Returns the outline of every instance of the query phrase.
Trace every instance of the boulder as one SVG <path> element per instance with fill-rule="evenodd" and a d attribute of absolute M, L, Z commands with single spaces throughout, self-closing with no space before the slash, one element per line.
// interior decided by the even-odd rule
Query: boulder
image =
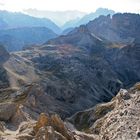
<path fill-rule="evenodd" d="M 67 138 L 66 138 L 61 134 L 54 130 L 55 129 L 51 126 L 47 126 L 49 127 L 43 127 L 40 129 L 35 137 L 35 140 L 67 140 Z"/>
<path fill-rule="evenodd" d="M 64 123 L 58 115 L 47 116 L 45 113 L 42 113 L 39 118 L 36 124 L 33 129 L 34 129 L 35 134 L 35 138 L 36 140 L 40 139 L 47 140 L 74 140 L 74 137 L 72 133 L 67 129 Z"/>
<path fill-rule="evenodd" d="M 6 102 L 8 103 L 1 103 L 0 106 L 0 121 L 8 121 L 13 117 L 16 112 L 17 108 L 17 105 L 14 103 L 10 103 Z"/>

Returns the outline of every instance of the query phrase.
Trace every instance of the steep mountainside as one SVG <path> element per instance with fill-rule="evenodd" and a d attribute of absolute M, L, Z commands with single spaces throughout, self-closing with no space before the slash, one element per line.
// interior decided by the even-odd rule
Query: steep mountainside
<path fill-rule="evenodd" d="M 118 140 L 122 139 L 132 140 L 136 140 L 140 138 L 139 132 L 140 125 L 139 127 L 140 118 L 139 107 L 140 84 L 138 83 L 133 87 L 129 90 L 121 89 L 117 96 L 112 99 L 111 102 L 100 104 L 91 109 L 76 113 L 76 114 L 69 118 L 64 121 L 63 122 L 58 115 L 52 114 L 41 113 L 39 117 L 35 119 L 37 106 L 39 102 L 35 95 L 38 91 L 38 98 L 42 94 L 39 89 L 37 91 L 37 85 L 30 85 L 22 87 L 21 90 L 15 91 L 2 91 L 3 95 L 0 99 L 1 103 L 0 104 L 0 138 L 4 140 L 26 140 L 24 139 L 33 140 L 33 139 L 40 140 L 90 140 Z M 42 111 L 45 111 L 41 106 Z"/>
<path fill-rule="evenodd" d="M 66 22 L 67 22 L 74 19 L 83 17 L 86 13 L 84 12 L 79 11 L 75 10 L 59 11 L 50 11 L 46 10 L 30 9 L 25 9 L 24 12 L 30 15 L 35 17 L 48 18 L 50 19 L 58 25 L 61 26 Z"/>
<path fill-rule="evenodd" d="M 89 34 L 91 34 L 95 37 L 100 38 L 100 39 L 105 41 L 105 40 L 109 42 L 118 44 L 122 44 L 124 45 L 129 44 L 135 41 L 138 43 L 139 41 L 140 27 L 139 29 L 140 23 L 140 15 L 138 14 L 133 14 L 129 13 L 119 14 L 120 13 L 116 14 L 111 17 L 110 15 L 106 16 L 99 16 L 101 17 L 94 19 L 96 20 L 91 21 L 86 25 L 81 25 L 81 26 L 76 28 L 70 32 L 66 36 L 62 37 L 61 36 L 58 38 L 65 40 L 62 42 L 70 43 L 64 38 L 68 38 L 75 34 L 78 34 L 82 27 L 86 28 L 87 31 L 88 29 Z M 57 39 L 53 41 L 55 42 Z"/>
<path fill-rule="evenodd" d="M 8 61 L 4 65 L 7 71 L 10 78 L 10 82 L 12 87 L 20 88 L 20 85 L 34 82 L 40 85 L 43 94 L 39 98 L 43 107 L 47 106 L 49 111 L 58 113 L 64 118 L 76 112 L 90 107 L 102 102 L 110 100 L 118 91 L 122 86 L 128 87 L 137 82 L 140 81 L 140 77 L 139 70 L 140 66 L 139 59 L 139 46 L 138 42 L 134 42 L 129 45 L 122 46 L 122 44 L 115 44 L 108 41 L 99 37 L 91 32 L 92 28 L 89 31 L 88 26 L 83 25 L 71 32 L 65 36 L 61 36 L 55 39 L 50 40 L 45 44 L 41 46 L 31 48 L 21 52 L 13 53 Z M 45 101 L 49 99 L 49 104 Z M 126 15 L 124 13 L 124 18 Z"/>
<path fill-rule="evenodd" d="M 4 46 L 0 45 L 0 64 L 2 64 L 9 58 L 9 54 L 8 53 L 4 48 Z"/>
<path fill-rule="evenodd" d="M 98 140 L 121 140 L 125 139 L 130 140 L 136 140 L 140 138 L 140 124 L 139 126 L 140 118 L 139 120 L 140 112 L 139 108 L 140 104 L 139 102 L 140 96 L 140 85 L 138 82 L 137 84 L 128 90 L 122 89 L 119 92 L 116 97 L 114 97 L 111 101 L 111 102 L 103 104 L 100 104 L 91 109 L 79 112 L 74 115 L 69 119 L 67 119 L 75 125 L 77 129 L 96 135 Z"/>
<path fill-rule="evenodd" d="M 46 139 L 52 140 L 56 139 L 65 140 L 115 140 L 126 139 L 134 140 L 139 138 L 139 98 L 140 84 L 135 85 L 134 87 L 128 90 L 121 90 L 120 88 L 128 88 L 140 80 L 140 75 L 139 71 L 140 67 L 140 49 L 139 34 L 140 26 L 138 26 L 140 21 L 140 16 L 135 14 L 117 14 L 112 17 L 108 16 L 102 16 L 95 20 L 79 27 L 67 34 L 48 41 L 42 45 L 38 46 L 32 46 L 22 51 L 12 53 L 9 55 L 2 46 L 0 50 L 1 54 L 0 57 L 2 58 L 1 67 L 4 71 L 5 78 L 1 78 L 2 84 L 4 83 L 3 79 L 8 83 L 4 88 L 3 84 L 0 93 L 0 136 L 4 138 L 25 140 L 25 138 L 29 139 Z M 59 115 L 63 120 L 75 113 L 77 113 L 64 123 L 55 113 Z M 114 97 L 119 90 L 120 91 L 118 95 Z M 96 28 L 101 29 L 97 32 Z M 80 132 L 75 129 L 77 129 L 84 132 Z M 90 110 L 83 111 L 83 110 L 88 109 Z M 112 102 L 104 103 L 110 101 Z M 44 113 L 40 115 L 43 111 Z"/>
<path fill-rule="evenodd" d="M 94 56 L 93 54 L 89 55 L 86 51 L 76 47 L 68 45 L 61 45 L 53 46 L 45 45 L 40 47 L 34 48 L 34 47 L 22 52 L 13 53 L 10 59 L 5 63 L 5 67 L 7 70 L 9 75 L 13 76 L 11 83 L 12 87 L 19 87 L 22 83 L 26 84 L 28 82 L 34 82 L 38 83 L 41 87 L 43 93 L 40 97 L 40 101 L 43 106 L 47 106 L 48 110 L 52 112 L 56 112 L 64 117 L 70 115 L 75 112 L 96 104 L 100 102 L 107 101 L 111 99 L 116 93 L 120 88 L 123 84 L 119 80 L 107 61 L 106 61 L 100 56 L 98 54 Z M 50 102 L 46 102 L 47 99 Z M 15 83 L 15 85 L 12 84 Z"/>
<path fill-rule="evenodd" d="M 139 40 L 139 36 L 140 30 L 139 25 L 140 27 L 140 15 L 138 14 L 133 14 L 125 13 L 123 14 L 116 14 L 111 17 L 109 16 L 101 16 L 98 18 L 92 21 L 87 24 L 87 27 L 90 31 L 91 32 L 104 39 L 106 39 L 112 42 L 119 43 L 128 43 L 128 44 L 132 42 L 136 39 Z"/>
<path fill-rule="evenodd" d="M 111 50 L 108 54 L 106 54 L 111 56 L 111 59 L 110 61 L 111 65 L 113 65 L 114 72 L 115 70 L 118 74 L 119 79 L 123 82 L 125 86 L 132 86 L 132 85 L 140 80 L 140 75 L 138 71 L 138 70 L 140 67 L 140 43 L 136 41 L 135 41 L 131 44 L 127 45 L 121 49 L 120 49 L 115 52 L 115 55 L 112 56 L 111 55 Z"/>
<path fill-rule="evenodd" d="M 47 40 L 57 37 L 57 35 L 51 30 L 45 27 L 25 27 L 21 28 L 7 29 L 0 30 L 0 43 L 5 45 L 7 50 L 11 52 L 12 51 L 19 51 L 23 49 L 23 47 L 27 46 L 28 44 L 28 46 L 32 44 L 41 44 L 45 42 Z"/>
<path fill-rule="evenodd" d="M 50 20 L 45 18 L 38 18 L 23 14 L 24 13 L 17 13 L 19 12 L 15 13 L 17 12 L 14 13 L 6 11 L 0 11 L 0 19 L 1 29 L 6 28 L 6 29 L 8 28 L 12 28 L 27 27 L 45 27 L 50 29 L 56 33 L 60 33 L 61 31 L 61 29 Z"/>
<path fill-rule="evenodd" d="M 8 52 L 6 51 L 2 45 L 0 45 L 0 89 L 7 87 L 9 87 L 9 82 L 6 71 L 3 67 L 4 62 L 7 60 L 8 60 L 9 56 Z"/>
<path fill-rule="evenodd" d="M 65 36 L 61 36 L 55 39 L 53 39 L 46 43 L 55 45 L 56 44 L 72 44 L 77 47 L 80 48 L 88 50 L 88 52 L 94 55 L 98 55 L 102 57 L 109 63 L 113 70 L 118 76 L 118 78 L 125 86 L 129 86 L 139 81 L 140 77 L 138 71 L 140 65 L 139 64 L 140 59 L 139 57 L 140 49 L 139 51 L 140 46 L 139 39 L 140 27 L 139 29 L 140 20 L 140 16 L 136 14 L 129 14 L 124 13 L 126 14 L 115 14 L 112 18 L 109 16 L 102 16 L 90 22 L 86 25 L 83 25 L 77 28 L 66 35 Z"/>
<path fill-rule="evenodd" d="M 66 44 L 70 44 L 76 47 L 82 48 L 86 50 L 89 50 L 92 54 L 92 49 L 96 49 L 98 50 L 102 49 L 103 51 L 104 46 L 104 42 L 102 42 L 102 40 L 94 35 L 95 34 L 90 33 L 90 32 L 85 25 L 81 25 L 78 29 L 77 27 L 77 30 L 70 32 L 68 35 L 60 36 L 59 37 L 48 41 L 46 44 L 56 45 L 59 44 L 59 45 L 62 44 L 60 45 Z M 99 52 L 102 53 L 102 51 Z"/>

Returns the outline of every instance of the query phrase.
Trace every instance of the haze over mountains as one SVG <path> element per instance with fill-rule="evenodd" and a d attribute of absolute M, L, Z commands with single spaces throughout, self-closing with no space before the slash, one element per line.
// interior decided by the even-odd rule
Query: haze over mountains
<path fill-rule="evenodd" d="M 94 12 L 90 13 L 86 13 L 78 11 L 63 11 L 59 12 L 55 11 L 57 12 L 45 11 L 40 11 L 36 9 L 28 9 L 24 10 L 24 12 L 32 16 L 37 17 L 41 17 L 48 18 L 55 22 L 57 25 L 61 26 L 62 29 L 66 29 L 71 27 L 75 27 L 80 25 L 88 23 L 91 20 L 93 20 L 101 15 L 110 15 L 108 14 L 113 15 L 115 12 L 112 10 L 111 10 L 104 8 L 99 8 Z"/>
<path fill-rule="evenodd" d="M 66 29 L 72 27 L 77 27 L 83 24 L 87 24 L 89 21 L 93 20 L 101 15 L 112 15 L 116 13 L 112 10 L 107 9 L 103 8 L 98 8 L 95 12 L 88 14 L 87 14 L 81 18 L 78 19 L 77 17 L 77 19 L 66 22 L 62 27 L 64 29 Z"/>
<path fill-rule="evenodd" d="M 0 11 L 1 30 L 2 29 L 12 28 L 27 27 L 46 27 L 52 30 L 57 33 L 60 33 L 61 31 L 61 29 L 56 25 L 51 20 L 47 19 L 44 18 L 44 19 L 32 17 L 28 15 L 26 15 L 22 13 L 11 12 L 5 11 Z"/>
<path fill-rule="evenodd" d="M 8 29 L 4 30 L 6 29 L 0 30 L 0 43 L 5 45 L 6 49 L 11 52 L 12 51 L 19 51 L 23 49 L 23 47 L 25 47 L 29 45 L 36 45 L 44 43 L 45 41 L 50 39 L 53 38 L 57 37 L 57 34 L 55 33 L 51 30 L 45 27 L 19 27 L 21 28 Z"/>
<path fill-rule="evenodd" d="M 34 10 L 27 10 L 26 12 L 30 14 L 34 11 L 36 14 L 33 15 L 37 17 L 34 17 L 20 13 L 14 13 L 6 11 L 0 11 L 0 30 L 1 28 L 0 37 L 0 43 L 6 46 L 7 50 L 10 51 L 15 51 L 22 50 L 24 46 L 28 46 L 34 44 L 41 44 L 52 38 L 55 38 L 57 35 L 62 34 L 66 34 L 74 28 L 72 27 L 78 26 L 82 24 L 84 24 L 88 22 L 92 19 L 94 19 L 98 16 L 103 14 L 104 15 L 113 14 L 113 11 L 106 9 L 99 9 L 94 13 L 90 14 L 81 18 L 81 17 L 86 14 L 81 12 L 76 11 L 58 12 L 51 12 L 51 14 L 47 11 L 41 12 Z M 48 18 L 50 18 L 53 20 L 59 20 L 65 19 L 64 22 L 65 22 L 71 18 L 78 18 L 75 23 L 75 21 L 74 21 L 66 23 L 63 27 L 59 27 L 49 19 Z M 49 17 L 47 18 L 37 18 L 39 12 L 42 16 L 43 17 Z M 40 13 L 45 12 L 45 16 Z M 53 17 L 56 18 L 61 18 L 59 19 L 53 19 Z M 62 32 L 63 29 L 67 29 L 66 30 Z"/>
<path fill-rule="evenodd" d="M 41 44 L 45 42 L 47 38 L 47 40 L 53 38 L 57 36 L 57 34 L 61 33 L 61 29 L 54 23 L 51 20 L 47 19 L 31 17 L 31 16 L 23 14 L 24 13 L 14 13 L 6 11 L 0 11 L 0 43 L 4 45 L 7 49 L 9 51 L 15 51 L 22 50 L 23 47 L 27 45 L 36 44 Z"/>
<path fill-rule="evenodd" d="M 37 17 L 44 18 L 48 18 L 52 20 L 54 22 L 59 26 L 61 26 L 65 23 L 71 20 L 79 18 L 79 19 L 83 17 L 83 16 L 87 14 L 88 13 L 78 11 L 74 10 L 76 11 L 42 11 L 35 9 L 28 9 L 24 10 L 24 12 L 32 16 Z"/>
<path fill-rule="evenodd" d="M 126 139 L 135 140 L 139 139 L 140 121 L 139 105 L 140 101 L 140 83 L 136 84 L 140 79 L 140 75 L 139 71 L 140 67 L 140 15 L 132 13 L 114 13 L 114 11 L 106 9 L 98 9 L 96 12 L 85 16 L 76 23 L 78 25 L 70 25 L 64 35 L 60 35 L 62 30 L 50 20 L 33 17 L 19 13 L 10 13 L 5 11 L 1 11 L 0 16 L 1 25 L 0 36 L 0 41 L 2 45 L 0 45 L 0 139 L 9 140 L 83 140 L 117 140 Z"/>

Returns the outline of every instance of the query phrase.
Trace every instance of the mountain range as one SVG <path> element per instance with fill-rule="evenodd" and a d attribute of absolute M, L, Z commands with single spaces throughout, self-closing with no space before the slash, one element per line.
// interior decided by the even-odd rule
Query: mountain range
<path fill-rule="evenodd" d="M 34 139 L 53 140 L 112 140 L 127 139 L 136 140 L 140 138 L 139 131 L 140 114 L 139 113 L 139 105 L 140 79 L 140 75 L 139 71 L 140 67 L 140 44 L 139 40 L 140 30 L 140 14 L 124 13 L 117 13 L 113 15 L 102 15 L 87 23 L 78 27 L 74 28 L 65 35 L 56 36 L 53 38 L 48 40 L 47 35 L 39 37 L 36 37 L 40 40 L 46 36 L 46 41 L 39 45 L 32 45 L 24 48 L 24 50 L 10 53 L 7 52 L 3 45 L 0 46 L 0 126 L 0 138 L 3 139 L 23 140 L 27 139 L 32 140 Z M 17 37 L 25 33 L 25 37 L 29 38 L 33 37 L 22 27 L 20 33 L 16 30 Z M 45 31 L 45 27 L 41 30 Z M 24 40 L 24 36 L 20 38 Z M 31 30 L 37 27 L 32 27 Z M 37 33 L 37 35 L 42 33 Z"/>
<path fill-rule="evenodd" d="M 19 28 L 24 27 L 46 27 L 50 29 L 56 33 L 60 33 L 61 31 L 61 29 L 54 23 L 49 19 L 45 18 L 38 18 L 27 15 L 22 13 L 16 12 L 0 11 L 0 29 L 18 28 L 21 27 Z"/>
<path fill-rule="evenodd" d="M 131 26 L 139 27 L 139 21 L 140 16 L 135 14 L 116 14 L 112 17 L 108 16 L 99 17 L 86 25 L 82 25 L 66 35 L 60 36 L 54 39 L 52 39 L 40 46 L 33 46 L 26 50 L 21 52 L 12 53 L 11 57 L 9 59 L 4 66 L 7 71 L 7 75 L 12 76 L 12 82 L 10 79 L 10 82 L 14 88 L 18 88 L 28 82 L 30 83 L 34 82 L 40 85 L 43 93 L 40 97 L 41 102 L 43 107 L 48 106 L 48 111 L 56 112 L 63 117 L 69 116 L 77 111 L 85 109 L 93 106 L 97 104 L 105 101 L 109 101 L 118 91 L 122 87 L 129 87 L 140 80 L 140 76 L 138 72 L 139 67 L 139 43 L 137 40 L 137 35 L 139 32 L 138 28 L 135 28 L 135 34 L 132 33 L 128 27 Z M 106 30 L 110 29 L 107 34 L 115 34 L 114 38 L 107 39 L 105 28 Z M 99 32 L 93 32 L 95 27 L 97 30 L 99 26 L 100 28 Z M 102 36 L 99 36 L 100 31 L 102 29 Z M 122 22 L 121 18 L 128 19 Z M 115 28 L 107 28 L 106 25 L 110 26 Z M 123 30 L 123 38 L 120 33 Z M 101 24 L 96 24 L 99 20 Z M 47 100 L 52 103 L 48 104 Z M 133 18 L 136 19 L 138 20 L 132 20 Z M 42 110 L 38 110 L 39 113 Z M 130 36 L 132 38 L 129 40 Z M 110 23 L 109 25 L 107 21 Z M 137 21 L 137 25 L 135 22 Z"/>
<path fill-rule="evenodd" d="M 38 18 L 29 16 L 22 13 L 14 13 L 6 11 L 0 11 L 0 44 L 4 45 L 8 51 L 19 51 L 23 49 L 23 47 L 35 44 L 41 44 L 48 40 L 57 36 L 57 34 L 61 33 L 61 29 L 54 23 L 50 20 L 45 18 Z"/>
<path fill-rule="evenodd" d="M 81 18 L 77 18 L 73 20 L 67 22 L 61 27 L 64 29 L 66 29 L 72 27 L 77 27 L 81 25 L 86 24 L 90 21 L 94 20 L 94 19 L 99 17 L 101 15 L 106 15 L 104 16 L 108 15 L 112 15 L 111 16 L 116 13 L 112 10 L 111 10 L 104 8 L 98 8 L 95 12 L 87 14 Z"/>
<path fill-rule="evenodd" d="M 83 17 L 83 16 L 87 14 L 88 13 L 78 11 L 74 10 L 76 11 L 45 11 L 45 10 L 43 11 L 35 9 L 26 9 L 22 12 L 24 12 L 29 15 L 36 17 L 44 18 L 48 18 L 50 19 L 59 26 L 62 26 L 64 23 L 69 21 L 73 19 L 77 19 L 77 18 L 79 19 Z"/>
<path fill-rule="evenodd" d="M 29 46 L 30 45 L 35 45 L 36 43 L 36 45 L 44 43 L 45 41 L 50 39 L 53 38 L 57 37 L 57 34 L 55 33 L 51 30 L 45 27 L 22 27 L 18 28 L 6 29 L 0 30 L 0 44 L 4 44 L 6 48 L 9 52 L 16 51 L 20 51 L 25 47 Z"/>
<path fill-rule="evenodd" d="M 6 49 L 11 52 L 12 51 L 19 51 L 23 49 L 23 47 L 35 44 L 42 44 L 48 40 L 54 38 L 59 34 L 66 34 L 72 30 L 73 30 L 73 22 L 66 27 L 70 27 L 72 28 L 68 28 L 62 32 L 61 33 L 62 30 L 54 23 L 50 20 L 46 18 L 40 18 L 34 17 L 21 13 L 14 13 L 6 11 L 0 11 L 0 30 L 1 28 L 0 37 L 0 43 L 4 45 L 5 45 Z M 75 23 L 76 24 L 79 25 L 84 24 L 90 20 L 91 19 L 93 19 L 98 16 L 102 14 L 106 15 L 110 13 L 111 14 L 112 13 L 113 15 L 113 11 L 112 10 L 104 9 L 100 8 L 94 13 L 87 15 L 81 19 L 82 18 L 78 18 Z M 78 17 L 80 17 L 85 14 L 76 11 L 74 12 L 73 10 L 72 14 L 70 11 L 64 14 L 63 12 L 59 13 L 59 14 L 69 17 L 69 16 L 74 18 L 74 17 L 70 15 L 74 14 Z M 58 17 L 56 14 L 57 13 L 52 13 L 52 15 L 56 15 Z M 79 22 L 80 23 L 76 23 L 78 20 Z M 80 22 L 81 21 L 86 21 L 84 22 Z M 17 19 L 19 20 L 14 20 Z"/>

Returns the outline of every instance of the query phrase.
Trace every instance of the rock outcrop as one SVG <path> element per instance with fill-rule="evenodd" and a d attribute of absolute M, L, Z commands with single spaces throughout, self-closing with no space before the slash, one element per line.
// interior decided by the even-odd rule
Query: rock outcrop
<path fill-rule="evenodd" d="M 64 140 L 74 140 L 74 138 L 73 134 L 69 131 L 68 130 L 64 124 L 64 122 L 56 115 L 52 115 L 51 117 L 47 117 L 45 114 L 41 114 L 37 123 L 36 122 L 36 126 L 34 128 L 35 134 L 36 132 L 35 139 L 40 139 L 44 137 L 45 137 L 45 140 L 49 139 L 50 140 L 60 139 L 61 140 L 61 139 Z"/>
<path fill-rule="evenodd" d="M 90 109 L 83 111 L 77 113 L 70 118 L 63 121 L 61 119 L 58 115 L 52 114 L 41 113 L 38 117 L 37 121 L 32 118 L 32 116 L 29 117 L 29 109 L 31 110 L 33 108 L 27 108 L 24 102 L 18 100 L 18 104 L 23 105 L 24 109 L 22 109 L 23 114 L 27 118 L 20 120 L 20 123 L 15 123 L 13 118 L 17 116 L 18 109 L 9 116 L 11 117 L 5 116 L 2 117 L 5 118 L 0 120 L 5 122 L 0 122 L 0 133 L 2 138 L 5 139 L 10 137 L 14 140 L 18 139 L 21 140 L 34 140 L 32 139 L 38 140 L 42 139 L 43 140 L 121 140 L 125 139 L 130 140 L 137 140 L 139 137 L 140 125 L 139 127 L 140 119 L 140 109 L 139 111 L 140 104 L 139 99 L 140 87 L 140 83 L 138 83 L 128 90 L 122 89 L 119 92 L 110 102 L 106 103 L 100 104 Z M 15 133 L 11 132 L 11 129 L 16 129 Z"/>
<path fill-rule="evenodd" d="M 139 87 L 140 85 L 139 83 L 133 87 L 128 90 L 121 89 L 117 95 L 117 96 L 112 99 L 110 103 L 100 104 L 93 108 L 82 112 L 77 113 L 73 116 L 70 119 L 70 123 L 71 122 L 79 129 L 88 133 L 94 134 L 95 135 L 99 135 L 98 140 L 121 140 L 125 139 L 130 140 L 137 140 L 139 137 L 140 124 L 139 126 L 140 118 L 140 113 L 139 106 L 140 106 L 139 102 L 140 94 L 139 95 L 140 91 Z"/>
<path fill-rule="evenodd" d="M 30 124 L 22 126 L 20 130 L 18 135 L 17 136 L 18 139 L 23 140 L 26 138 L 30 140 L 30 139 L 41 140 L 86 140 L 94 140 L 95 136 L 90 134 L 87 134 L 83 132 L 77 131 L 72 131 L 66 126 L 69 126 L 65 124 L 58 115 L 53 115 L 49 116 L 43 113 L 39 116 L 39 117 L 38 121 L 32 125 Z M 30 131 L 25 131 L 28 130 L 29 130 L 30 127 Z"/>
<path fill-rule="evenodd" d="M 15 112 L 16 112 L 17 109 L 16 104 L 12 103 L 11 103 L 5 102 L 7 103 L 1 103 L 0 106 L 0 121 L 8 121 L 13 117 Z"/>

